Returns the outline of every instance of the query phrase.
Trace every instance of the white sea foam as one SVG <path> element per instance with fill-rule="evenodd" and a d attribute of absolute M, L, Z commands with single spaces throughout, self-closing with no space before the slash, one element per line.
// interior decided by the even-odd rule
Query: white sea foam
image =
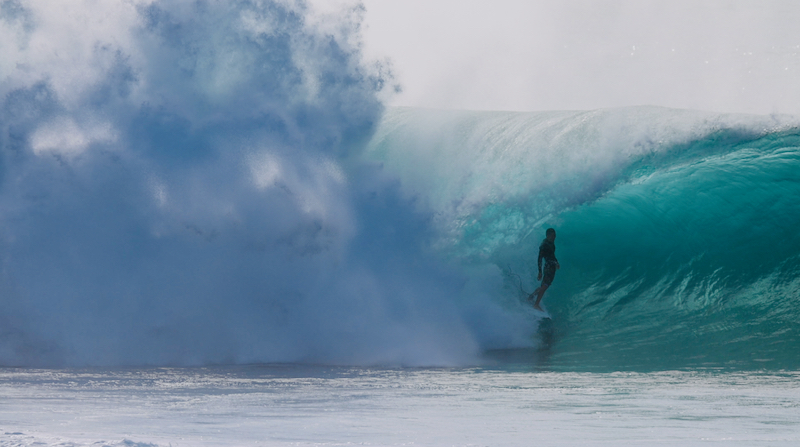
<path fill-rule="evenodd" d="M 463 369 L 358 369 L 285 366 L 279 367 L 253 366 L 238 368 L 135 370 L 116 371 L 0 370 L 0 445 L 5 446 L 208 446 L 253 445 L 265 446 L 420 445 L 436 446 L 455 445 L 554 446 L 574 445 L 599 446 L 681 445 L 686 446 L 792 446 L 800 442 L 796 409 L 800 402 L 797 373 L 729 373 L 710 371 L 677 371 L 657 373 L 567 373 Z"/>

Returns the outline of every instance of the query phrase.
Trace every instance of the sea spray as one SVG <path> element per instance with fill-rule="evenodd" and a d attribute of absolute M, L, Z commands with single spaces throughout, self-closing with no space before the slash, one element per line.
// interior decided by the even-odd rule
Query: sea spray
<path fill-rule="evenodd" d="M 109 365 L 291 362 L 418 364 L 460 363 L 474 357 L 479 347 L 460 317 L 455 301 L 464 278 L 427 250 L 429 217 L 397 193 L 397 181 L 357 158 L 384 109 L 376 95 L 395 84 L 384 66 L 362 60 L 359 31 L 361 8 L 356 7 L 322 24 L 302 2 L 145 1 L 95 4 L 4 1 L 0 10 L 2 77 L 0 201 L 0 292 L 0 365 Z"/>

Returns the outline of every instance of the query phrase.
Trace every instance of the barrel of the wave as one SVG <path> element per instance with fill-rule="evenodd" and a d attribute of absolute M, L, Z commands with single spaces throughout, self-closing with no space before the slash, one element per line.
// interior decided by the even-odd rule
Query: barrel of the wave
<path fill-rule="evenodd" d="M 744 368 L 795 368 L 799 367 L 800 331 L 796 323 L 800 317 L 800 303 L 796 298 L 800 285 L 800 236 L 795 228 L 800 221 L 800 203 L 793 199 L 800 194 L 800 133 L 793 130 L 762 134 L 730 133 L 710 135 L 679 147 L 644 166 L 599 199 L 561 214 L 563 232 L 570 233 L 570 244 L 563 250 L 570 260 L 570 268 L 563 276 L 566 301 L 558 301 L 558 311 L 566 314 L 572 328 L 559 347 L 565 352 L 608 367 L 621 366 L 652 369 L 702 365 Z"/>
<path fill-rule="evenodd" d="M 797 232 L 799 175 L 797 122 L 785 117 L 731 115 L 642 107 L 601 111 L 532 113 L 443 111 L 392 109 L 381 123 L 365 154 L 399 177 L 404 191 L 435 212 L 439 249 L 448 257 L 470 267 L 490 265 L 503 277 L 492 299 L 509 313 L 524 314 L 519 288 L 538 288 L 536 257 L 541 233 L 551 225 L 560 233 L 559 255 L 566 263 L 543 299 L 558 329 L 553 358 L 568 364 L 596 364 L 600 367 L 672 368 L 690 364 L 796 365 L 797 331 L 792 325 L 800 316 L 795 303 L 800 245 Z M 495 279 L 485 274 L 486 289 Z M 497 333 L 512 325 L 498 326 Z"/>

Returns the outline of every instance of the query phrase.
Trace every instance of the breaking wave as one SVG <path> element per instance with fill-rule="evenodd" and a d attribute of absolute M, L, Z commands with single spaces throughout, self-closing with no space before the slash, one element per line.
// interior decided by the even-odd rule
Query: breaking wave
<path fill-rule="evenodd" d="M 300 1 L 163 1 L 42 3 L 5 0 L 0 7 L 0 365 L 175 365 L 263 362 L 307 362 L 349 364 L 458 365 L 481 363 L 483 353 L 512 350 L 554 367 L 668 368 L 692 364 L 728 364 L 797 367 L 799 266 L 798 133 L 789 118 L 718 115 L 653 108 L 568 112 L 514 113 L 384 109 L 379 98 L 397 86 L 387 65 L 363 59 L 359 31 L 363 9 L 357 6 L 323 18 Z M 554 320 L 542 323 L 524 302 L 524 291 L 534 288 L 536 249 L 548 225 L 557 228 L 560 270 L 544 301 Z"/>

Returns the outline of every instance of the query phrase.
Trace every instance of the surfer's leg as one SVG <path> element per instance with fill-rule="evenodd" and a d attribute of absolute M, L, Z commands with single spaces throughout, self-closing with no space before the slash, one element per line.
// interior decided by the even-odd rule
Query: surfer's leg
<path fill-rule="evenodd" d="M 543 309 L 539 305 L 545 292 L 549 287 L 551 285 L 555 275 L 555 270 L 554 266 L 549 265 L 545 267 L 543 279 L 540 286 L 535 293 L 539 293 L 533 307 L 538 310 L 543 311 Z"/>
<path fill-rule="evenodd" d="M 548 285 L 542 284 L 530 294 L 527 299 L 529 302 L 533 302 L 535 298 L 536 300 L 537 304 L 540 299 L 541 301 L 541 296 L 546 289 Z"/>
<path fill-rule="evenodd" d="M 549 286 L 549 284 L 544 284 L 543 282 L 539 288 L 538 287 L 534 293 L 534 294 L 538 294 L 534 306 L 537 310 L 543 311 L 539 304 L 540 303 L 545 292 Z"/>

